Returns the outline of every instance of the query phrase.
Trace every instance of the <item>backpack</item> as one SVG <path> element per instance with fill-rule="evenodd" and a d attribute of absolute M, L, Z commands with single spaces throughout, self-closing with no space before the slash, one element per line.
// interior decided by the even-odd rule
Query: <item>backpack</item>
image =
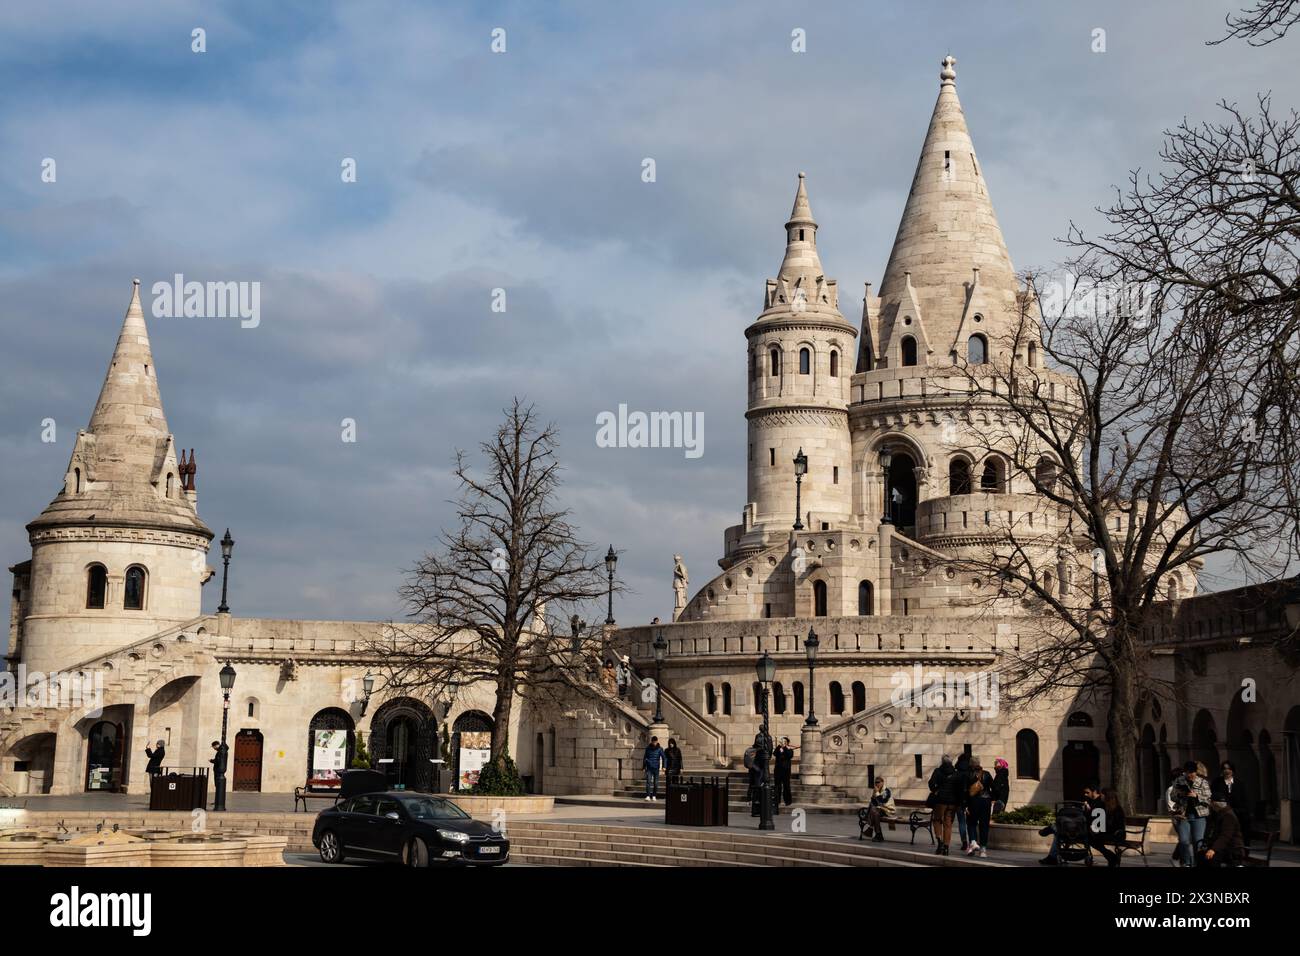
<path fill-rule="evenodd" d="M 976 776 L 968 787 L 968 797 L 977 797 L 981 795 L 984 789 L 984 786 L 982 780 L 979 776 Z"/>
<path fill-rule="evenodd" d="M 743 760 L 744 767 L 747 769 L 751 769 L 753 767 L 756 754 L 756 749 L 751 747 L 746 749 Z"/>

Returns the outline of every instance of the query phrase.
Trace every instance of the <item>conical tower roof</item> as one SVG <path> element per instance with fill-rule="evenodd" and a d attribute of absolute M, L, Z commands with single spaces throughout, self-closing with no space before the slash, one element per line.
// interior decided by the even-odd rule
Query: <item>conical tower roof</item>
<path fill-rule="evenodd" d="M 183 492 L 172 438 L 166 420 L 142 307 L 137 278 L 110 363 L 87 429 L 79 433 L 63 490 L 36 520 L 28 526 L 29 530 L 52 525 L 84 524 L 140 526 L 197 532 L 211 538 L 213 534 L 198 517 L 191 499 Z"/>
<path fill-rule="evenodd" d="M 787 246 L 778 276 L 793 285 L 800 278 L 809 295 L 818 278 L 825 275 L 816 244 L 817 223 L 813 216 L 808 197 L 805 172 L 798 175 L 798 186 L 790 218 L 785 225 L 787 233 Z"/>
<path fill-rule="evenodd" d="M 900 302 L 911 298 L 918 303 L 929 339 L 938 359 L 945 361 L 959 331 L 976 269 L 980 290 L 990 297 L 988 322 L 1011 321 L 1016 310 L 1015 299 L 1018 283 L 973 145 L 955 86 L 955 59 L 949 56 L 942 61 L 940 88 L 880 290 L 882 320 L 889 325 Z M 908 296 L 908 272 L 913 290 Z"/>

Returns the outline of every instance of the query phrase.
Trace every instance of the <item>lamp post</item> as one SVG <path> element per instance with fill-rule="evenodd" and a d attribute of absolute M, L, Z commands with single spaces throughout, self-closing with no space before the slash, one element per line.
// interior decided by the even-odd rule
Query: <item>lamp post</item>
<path fill-rule="evenodd" d="M 228 570 L 234 543 L 228 527 L 220 543 L 223 561 L 223 577 L 221 602 L 218 608 L 218 613 L 230 613 L 227 601 Z"/>
<path fill-rule="evenodd" d="M 772 753 L 772 742 L 769 731 L 768 685 L 775 679 L 775 660 L 765 651 L 756 666 L 757 676 L 762 688 L 762 726 L 757 743 L 758 758 L 762 772 L 760 786 L 760 830 L 775 830 L 772 814 L 772 792 L 769 765 Z"/>
<path fill-rule="evenodd" d="M 604 615 L 604 623 L 609 624 L 614 623 L 614 569 L 619 561 L 619 555 L 614 553 L 614 545 L 610 545 L 610 549 L 604 553 L 604 570 L 610 572 L 610 613 Z"/>
<path fill-rule="evenodd" d="M 884 511 L 881 524 L 892 524 L 891 509 L 890 468 L 892 460 L 892 454 L 888 446 L 883 446 L 880 453 L 880 459 L 884 476 Z"/>
<path fill-rule="evenodd" d="M 375 676 L 368 671 L 362 680 L 363 697 L 361 703 L 359 716 L 365 716 L 372 694 L 375 682 Z"/>
<path fill-rule="evenodd" d="M 816 656 L 819 646 L 819 639 L 811 625 L 804 645 L 809 669 L 808 700 L 808 714 L 804 724 L 805 727 L 816 727 L 818 723 L 814 711 L 814 673 Z"/>
<path fill-rule="evenodd" d="M 231 691 L 235 682 L 236 672 L 228 661 L 218 674 L 223 696 L 223 710 L 220 743 L 214 760 L 215 792 L 213 810 L 224 812 L 226 808 L 226 771 L 228 748 L 227 744 L 228 718 Z"/>
<path fill-rule="evenodd" d="M 655 724 L 662 724 L 664 719 L 662 715 L 661 704 L 661 667 L 666 655 L 668 646 L 663 636 L 662 627 L 656 630 L 656 636 L 652 646 L 655 662 L 656 707 L 653 720 Z"/>
<path fill-rule="evenodd" d="M 807 472 L 808 460 L 801 447 L 793 460 L 796 479 L 796 510 L 795 521 L 793 525 L 793 530 L 803 530 L 804 527 L 801 520 L 801 479 Z"/>

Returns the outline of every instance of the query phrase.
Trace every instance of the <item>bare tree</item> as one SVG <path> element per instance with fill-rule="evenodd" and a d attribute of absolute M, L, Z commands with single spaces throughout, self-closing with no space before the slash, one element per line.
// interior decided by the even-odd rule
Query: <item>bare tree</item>
<path fill-rule="evenodd" d="M 1244 7 L 1238 12 L 1224 18 L 1229 32 L 1223 37 L 1208 41 L 1209 45 L 1216 45 L 1231 39 L 1243 39 L 1253 46 L 1265 46 L 1285 36 L 1290 29 L 1300 21 L 1300 3 L 1295 0 L 1257 0 L 1252 6 Z"/>
<path fill-rule="evenodd" d="M 1255 116 L 1224 104 L 1227 121 L 1168 130 L 1158 175 L 1134 174 L 1105 214 L 1109 231 L 1092 239 L 1073 226 L 1068 239 L 1076 254 L 1063 277 L 1047 284 L 1032 280 L 1018 321 L 984 365 L 959 365 L 964 439 L 977 447 L 975 458 L 1004 460 L 1010 481 L 1047 503 L 1046 516 L 1030 507 L 995 516 L 996 548 L 956 558 L 954 565 L 994 582 L 987 604 L 1024 603 L 1041 612 L 1041 634 L 1012 655 L 1002 687 L 1012 701 L 1078 693 L 1106 701 L 1115 785 L 1132 806 L 1144 696 L 1164 693 L 1152 677 L 1147 630 L 1167 620 L 1168 598 L 1212 566 L 1248 581 L 1276 580 L 1288 570 L 1300 544 L 1300 387 L 1296 370 L 1300 355 L 1300 123 L 1294 113 L 1278 120 L 1264 97 Z M 1029 360 L 1040 337 L 1049 367 Z"/>
<path fill-rule="evenodd" d="M 603 556 L 592 554 L 569 523 L 569 512 L 556 505 L 560 471 L 555 427 L 539 424 L 535 408 L 515 399 L 493 438 L 480 446 L 487 465 L 482 475 L 473 472 L 466 454 L 458 450 L 454 472 L 462 492 L 456 504 L 459 527 L 440 536 L 441 553 L 425 555 L 413 569 L 401 591 L 411 622 L 394 628 L 393 638 L 381 647 L 388 687 L 398 692 L 436 693 L 486 682 L 495 686 L 491 759 L 500 766 L 508 751 L 511 718 L 517 694 L 529 694 L 543 704 L 565 696 L 565 690 L 595 693 L 589 676 L 591 632 L 574 637 L 568 616 L 607 593 Z"/>

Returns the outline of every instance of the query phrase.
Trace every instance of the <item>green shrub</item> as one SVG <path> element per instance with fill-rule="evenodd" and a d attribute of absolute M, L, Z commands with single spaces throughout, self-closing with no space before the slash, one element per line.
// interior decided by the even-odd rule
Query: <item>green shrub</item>
<path fill-rule="evenodd" d="M 470 792 L 475 795 L 502 796 L 523 796 L 525 791 L 515 763 L 508 755 L 503 755 L 481 768 L 478 782 Z"/>
<path fill-rule="evenodd" d="M 354 769 L 371 769 L 371 757 L 366 747 L 363 733 L 357 732 L 354 737 L 355 743 L 354 755 L 349 766 Z"/>
<path fill-rule="evenodd" d="M 1055 810 L 1053 806 L 1038 804 L 1028 804 L 1013 810 L 1007 811 L 994 815 L 993 819 L 995 823 L 1044 826 L 1055 821 Z"/>

